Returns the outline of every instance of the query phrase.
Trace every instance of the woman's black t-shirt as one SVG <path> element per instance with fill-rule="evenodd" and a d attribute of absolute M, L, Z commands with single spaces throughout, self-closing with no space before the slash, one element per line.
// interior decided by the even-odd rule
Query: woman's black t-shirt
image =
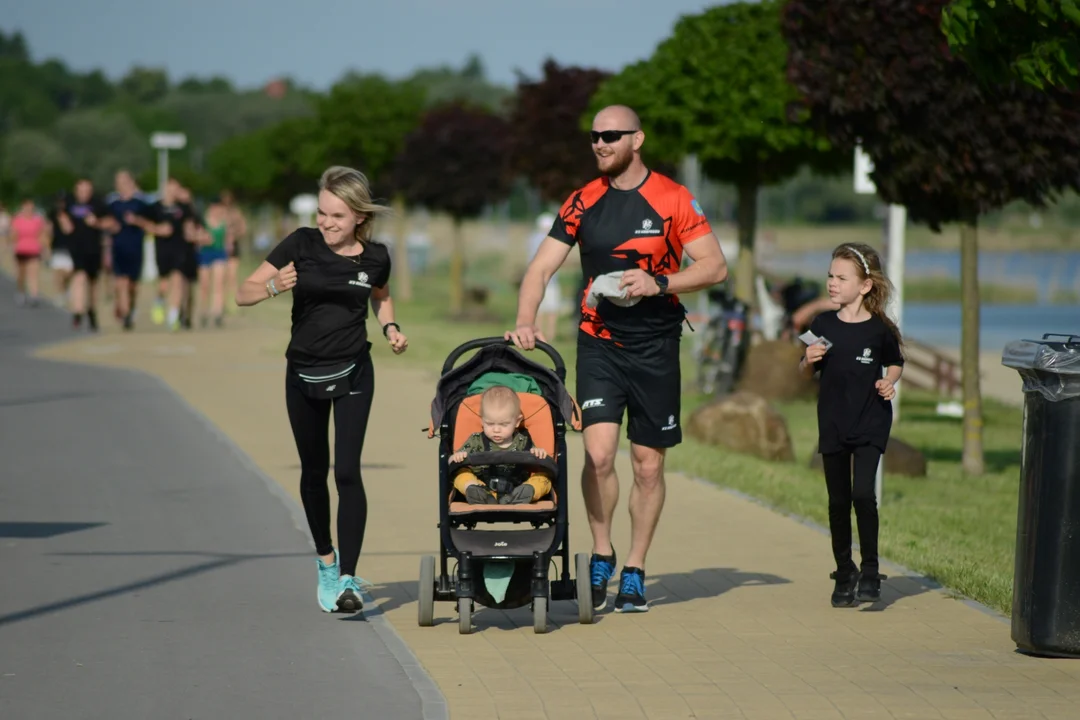
<path fill-rule="evenodd" d="M 896 337 L 878 315 L 857 323 L 842 322 L 835 310 L 819 314 L 810 325 L 811 332 L 830 341 L 832 346 L 814 367 L 821 372 L 818 406 L 819 452 L 824 454 L 841 451 L 844 446 L 871 445 L 885 451 L 892 424 L 892 403 L 880 396 L 875 384 L 883 375 L 883 367 L 902 366 L 904 362 Z"/>
<path fill-rule="evenodd" d="M 347 257 L 333 252 L 326 244 L 319 230 L 312 228 L 299 228 L 281 241 L 267 256 L 267 262 L 280 270 L 291 261 L 295 264 L 297 279 L 293 294 L 291 339 L 285 355 L 296 367 L 311 367 L 355 360 L 365 351 L 368 341 L 366 322 L 372 288 L 384 287 L 390 278 L 391 262 L 388 250 L 384 245 L 368 242 L 359 256 Z"/>

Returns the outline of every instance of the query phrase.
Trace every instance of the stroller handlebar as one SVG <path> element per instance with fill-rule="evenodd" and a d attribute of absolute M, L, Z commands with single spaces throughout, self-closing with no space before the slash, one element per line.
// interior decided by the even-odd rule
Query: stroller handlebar
<path fill-rule="evenodd" d="M 513 341 L 502 337 L 488 337 L 470 340 L 454 349 L 446 359 L 442 368 L 443 375 L 449 372 L 463 354 L 472 350 L 494 345 L 504 345 L 513 346 Z M 566 371 L 563 359 L 556 349 L 545 342 L 536 340 L 536 348 L 544 352 L 551 360 L 554 365 L 554 370 L 561 381 L 565 382 L 566 376 Z"/>

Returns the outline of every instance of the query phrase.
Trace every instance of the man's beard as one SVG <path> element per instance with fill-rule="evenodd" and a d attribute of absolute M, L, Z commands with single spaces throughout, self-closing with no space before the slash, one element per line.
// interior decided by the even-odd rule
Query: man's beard
<path fill-rule="evenodd" d="M 611 156 L 611 166 L 606 170 L 601 169 L 601 173 L 607 177 L 612 178 L 617 177 L 622 174 L 627 170 L 633 159 L 633 154 L 629 153 L 621 154 L 617 152 Z"/>

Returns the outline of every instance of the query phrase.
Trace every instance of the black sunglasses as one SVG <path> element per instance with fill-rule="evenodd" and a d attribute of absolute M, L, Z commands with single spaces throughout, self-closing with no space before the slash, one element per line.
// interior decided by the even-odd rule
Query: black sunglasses
<path fill-rule="evenodd" d="M 636 130 L 609 130 L 605 131 L 590 131 L 590 135 L 593 145 L 602 140 L 607 144 L 612 144 L 618 141 L 625 135 L 630 135 L 639 132 Z"/>

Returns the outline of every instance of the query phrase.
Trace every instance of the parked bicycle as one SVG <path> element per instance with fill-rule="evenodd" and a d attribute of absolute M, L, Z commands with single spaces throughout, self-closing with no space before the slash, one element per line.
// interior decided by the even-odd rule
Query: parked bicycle
<path fill-rule="evenodd" d="M 739 377 L 749 348 L 750 335 L 747 331 L 748 305 L 735 297 L 725 286 L 708 289 L 709 310 L 696 358 L 698 369 L 698 389 L 702 394 L 723 396 L 732 392 Z"/>

